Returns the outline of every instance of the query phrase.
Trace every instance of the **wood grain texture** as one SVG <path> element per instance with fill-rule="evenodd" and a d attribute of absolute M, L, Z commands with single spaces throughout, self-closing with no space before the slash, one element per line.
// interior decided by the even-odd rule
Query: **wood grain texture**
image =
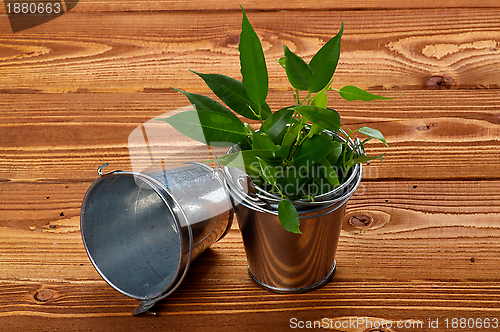
<path fill-rule="evenodd" d="M 409 288 L 408 283 L 396 282 L 365 282 L 361 288 L 358 281 L 345 283 L 341 282 L 332 282 L 313 293 L 294 295 L 269 294 L 262 290 L 252 286 L 244 287 L 240 280 L 223 284 L 206 281 L 205 285 L 187 280 L 180 290 L 166 302 L 158 304 L 158 317 L 146 317 L 134 318 L 129 316 L 127 311 L 133 308 L 135 301 L 118 296 L 102 285 L 80 284 L 86 288 L 94 290 L 91 298 L 76 288 L 61 284 L 49 284 L 45 286 L 53 292 L 54 297 L 45 303 L 39 304 L 34 303 L 33 296 L 41 290 L 37 284 L 21 284 L 13 283 L 5 287 L 6 291 L 25 294 L 10 306 L 13 310 L 8 314 L 1 314 L 3 322 L 12 323 L 17 317 L 29 314 L 33 310 L 32 317 L 25 317 L 35 324 L 50 327 L 69 325 L 79 319 L 78 332 L 90 326 L 93 331 L 105 331 L 105 329 L 128 326 L 132 328 L 146 327 L 152 330 L 159 327 L 167 331 L 190 329 L 200 330 L 212 328 L 228 331 L 236 326 L 246 331 L 259 328 L 289 329 L 291 317 L 303 320 L 320 320 L 325 317 L 378 317 L 365 314 L 369 312 L 377 314 L 388 320 L 420 320 L 427 324 L 428 318 L 441 318 L 441 328 L 444 324 L 443 319 L 448 315 L 459 312 L 461 316 L 487 318 L 498 314 L 498 283 L 415 281 Z M 67 315 L 65 309 L 79 310 L 79 314 Z M 206 286 L 219 289 L 217 292 L 206 292 Z M 29 324 L 17 323 L 22 327 Z M 405 329 L 393 329 L 398 332 Z"/>
<path fill-rule="evenodd" d="M 500 213 L 500 195 L 497 191 L 500 181 L 414 181 L 364 181 L 348 204 L 338 255 L 339 270 L 334 278 L 345 281 L 356 279 L 361 275 L 369 275 L 370 279 L 465 280 L 486 280 L 495 279 L 497 275 L 496 258 L 490 251 L 495 252 L 500 236 L 500 226 L 497 221 Z M 79 212 L 83 196 L 90 183 L 0 184 L 0 219 L 2 251 L 0 266 L 0 278 L 6 280 L 16 279 L 20 276 L 30 276 L 30 280 L 99 280 L 86 255 L 79 233 Z M 229 257 L 220 261 L 230 270 L 223 272 L 210 268 L 208 273 L 220 273 L 219 277 L 207 276 L 210 280 L 218 278 L 229 280 L 233 279 L 232 271 L 239 268 L 238 279 L 246 274 L 244 253 L 239 232 L 235 222 L 232 232 L 213 248 L 217 258 L 221 255 Z M 373 220 L 370 226 L 362 226 L 350 223 L 351 217 L 367 216 Z M 65 250 L 61 253 L 57 253 L 57 248 Z M 200 264 L 210 265 L 208 261 Z"/>
<path fill-rule="evenodd" d="M 0 234 L 2 246 L 1 279 L 7 282 L 0 287 L 0 295 L 12 301 L 0 307 L 1 322 L 6 326 L 52 328 L 76 324 L 78 331 L 88 326 L 94 331 L 124 327 L 161 327 L 166 330 L 217 328 L 224 331 L 239 327 L 245 329 L 268 328 L 278 330 L 288 327 L 290 319 L 319 320 L 328 317 L 339 319 L 343 317 L 376 317 L 395 320 L 415 320 L 427 322 L 428 318 L 444 320 L 455 315 L 484 318 L 499 315 L 496 254 L 500 228 L 493 220 L 498 220 L 500 197 L 496 191 L 500 183 L 496 181 L 383 181 L 379 182 L 364 182 L 350 202 L 346 216 L 337 258 L 339 268 L 332 282 L 318 291 L 301 295 L 279 295 L 263 290 L 251 281 L 246 271 L 246 261 L 239 231 L 235 228 L 193 264 L 186 280 L 178 291 L 157 306 L 160 317 L 130 318 L 129 313 L 138 303 L 113 290 L 101 280 L 86 257 L 78 232 L 79 195 L 86 187 L 86 183 L 79 186 L 42 185 L 37 189 L 28 186 L 16 188 L 17 196 L 6 193 L 0 200 L 12 207 L 21 206 L 37 215 L 10 215 L 3 221 Z M 369 227 L 354 227 L 349 223 L 350 217 L 367 215 L 374 219 Z M 54 296 L 44 302 L 36 301 L 35 296 L 43 290 L 49 290 Z M 45 197 L 40 193 L 50 193 L 50 198 Z M 54 214 L 59 211 L 64 212 L 64 216 Z"/>
<path fill-rule="evenodd" d="M 496 258 L 488 256 L 487 247 L 493 245 L 498 235 L 498 226 L 490 221 L 498 219 L 500 195 L 491 196 L 500 184 L 496 181 L 451 181 L 364 182 L 349 203 L 339 257 L 352 255 L 358 245 L 362 250 L 355 257 L 369 259 L 378 252 L 386 252 L 372 264 L 385 264 L 404 259 L 400 256 L 400 246 L 408 246 L 408 261 L 414 262 L 421 258 L 423 265 L 429 263 L 429 267 L 420 271 L 418 275 L 407 275 L 402 277 L 422 279 L 446 278 L 438 273 L 443 267 L 429 261 L 429 257 L 421 256 L 417 250 L 437 252 L 447 247 L 436 259 L 454 260 L 461 261 L 463 265 L 456 263 L 455 269 L 464 268 L 462 279 L 490 278 L 495 276 L 496 267 L 491 266 L 491 275 L 487 275 L 488 261 Z M 56 280 L 68 278 L 75 273 L 69 267 L 78 256 L 78 263 L 88 263 L 80 269 L 91 268 L 82 245 L 79 232 L 79 209 L 82 197 L 89 183 L 71 185 L 51 184 L 28 185 L 24 184 L 13 185 L 3 184 L 1 200 L 2 204 L 1 235 L 3 244 L 12 244 L 15 248 L 7 246 L 2 250 L 14 250 L 1 257 L 23 263 L 15 264 L 27 274 L 43 261 L 44 268 L 39 271 L 39 279 L 55 278 L 47 267 L 52 266 L 56 269 L 61 263 L 57 255 L 47 255 L 52 249 L 64 244 L 66 252 L 62 258 L 68 265 L 66 270 L 67 276 L 59 276 Z M 237 256 L 241 258 L 241 240 L 239 234 L 231 233 L 217 248 L 238 253 L 231 261 Z M 353 227 L 347 222 L 352 216 L 365 214 L 374 218 L 374 224 L 369 227 Z M 452 250 L 456 240 L 476 242 L 477 248 L 469 248 L 469 253 L 464 252 L 462 257 L 455 257 L 457 249 Z M 5 268 L 0 271 L 5 279 L 15 278 L 18 272 Z M 395 278 L 398 269 L 385 269 L 385 278 Z M 481 267 L 474 271 L 468 270 L 472 256 L 476 260 L 475 265 Z M 359 273 L 355 271 L 345 276 L 346 280 L 352 278 Z M 90 269 L 79 277 L 86 279 Z M 406 266 L 402 265 L 400 270 L 404 273 Z M 447 222 L 455 217 L 455 223 Z M 472 273 L 477 273 L 472 278 L 468 275 Z M 482 240 L 486 248 L 479 245 Z M 14 255 L 24 251 L 25 255 Z M 10 185 L 12 191 L 5 190 Z M 415 242 L 423 242 L 422 247 Z M 417 273 L 408 269 L 408 273 Z"/>
<path fill-rule="evenodd" d="M 94 93 L 31 94 L 28 101 L 26 94 L 6 94 L 0 105 L 3 111 L 0 126 L 2 133 L 0 137 L 0 173 L 4 181 L 51 181 L 58 179 L 91 181 L 95 177 L 97 167 L 106 162 L 110 162 L 113 169 L 131 170 L 128 140 L 130 133 L 143 123 L 187 104 L 187 100 L 180 93 L 169 91 L 162 93 Z M 498 125 L 500 121 L 500 96 L 496 90 L 406 90 L 400 97 L 398 92 L 386 92 L 385 95 L 396 96 L 395 100 L 370 102 L 347 102 L 332 94 L 329 102 L 342 114 L 344 128 L 355 129 L 365 125 L 371 126 L 383 131 L 389 143 L 389 148 L 377 143 L 367 145 L 367 152 L 371 154 L 387 153 L 382 163 L 374 162 L 364 169 L 364 177 L 371 180 L 396 178 L 407 179 L 497 179 L 500 172 L 498 147 L 500 136 Z M 172 163 L 184 161 L 187 153 L 191 159 L 207 158 L 206 149 L 189 149 L 181 144 L 172 147 L 167 153 Z M 289 103 L 290 93 L 276 91 L 271 94 L 269 103 L 273 109 Z M 181 136 L 179 141 L 188 141 Z"/>
<path fill-rule="evenodd" d="M 312 2 L 308 3 L 300 0 L 294 0 L 286 1 L 282 0 L 268 1 L 256 1 L 244 0 L 237 2 L 216 0 L 204 1 L 195 0 L 189 1 L 163 0 L 152 1 L 148 0 L 124 0 L 109 2 L 105 2 L 93 0 L 79 0 L 76 6 L 71 11 L 71 13 L 98 13 L 121 12 L 146 12 L 169 11 L 221 11 L 225 12 L 230 11 L 239 11 L 239 5 L 243 6 L 247 12 L 256 11 L 276 11 L 287 10 L 308 12 L 306 11 L 329 10 L 333 11 L 350 10 L 361 10 L 372 9 L 376 10 L 387 9 L 442 8 L 498 8 L 498 3 L 493 0 L 483 0 L 472 2 L 464 0 L 442 0 L 437 3 L 435 1 L 425 0 L 415 3 L 406 1 L 397 3 L 383 0 L 362 0 L 354 2 L 348 2 L 339 0 L 329 1 L 325 0 Z M 5 14 L 7 11 L 5 7 L 0 6 L 0 14 Z"/>
<path fill-rule="evenodd" d="M 382 331 L 458 331 L 450 326 L 452 318 L 500 318 L 500 300 L 498 271 L 500 234 L 500 143 L 500 68 L 500 8 L 496 1 L 421 1 L 417 3 L 374 0 L 305 2 L 301 1 L 241 2 L 263 43 L 270 74 L 269 104 L 274 110 L 294 102 L 283 71 L 275 61 L 281 56 L 283 43 L 307 59 L 337 31 L 342 21 L 346 24 L 335 86 L 352 84 L 396 99 L 366 103 L 343 101 L 332 93 L 328 102 L 342 114 L 343 127 L 353 129 L 366 125 L 382 130 L 390 146 L 369 142 L 366 149 L 369 154 L 387 153 L 384 160 L 363 168 L 363 181 L 348 205 L 337 254 L 338 269 L 331 283 L 307 294 L 282 295 L 263 290 L 249 278 L 241 236 L 235 222 L 228 235 L 195 261 L 180 289 L 155 307 L 158 316 L 131 317 L 131 311 L 140 303 L 114 290 L 99 276 L 86 254 L 80 235 L 80 209 L 86 190 L 97 177 L 96 167 L 110 161 L 110 169 L 132 170 L 129 135 L 147 121 L 187 105 L 185 97 L 172 90 L 172 86 L 197 93 L 211 94 L 201 80 L 187 69 L 240 77 L 237 45 L 242 17 L 237 4 L 225 1 L 152 1 L 138 0 L 105 2 L 81 0 L 72 11 L 53 21 L 13 35 L 3 8 L 0 4 L 0 330 L 5 331 L 120 331 L 151 330 L 174 331 L 282 331 L 290 328 L 291 320 L 340 322 L 362 319 L 371 323 L 383 321 L 423 323 L 406 328 L 393 327 Z M 172 146 L 161 151 L 169 163 L 176 164 L 189 159 L 197 160 L 208 153 L 184 139 L 168 137 Z M 380 331 L 364 325 L 332 330 L 354 332 Z M 439 323 L 438 329 L 429 329 L 430 321 Z M 146 160 L 147 152 L 137 156 Z"/>
<path fill-rule="evenodd" d="M 199 90 L 203 86 L 197 76 L 186 70 L 191 69 L 201 72 L 216 72 L 239 78 L 239 64 L 237 47 L 240 29 L 241 13 L 231 12 L 221 16 L 202 12 L 157 12 L 138 15 L 130 22 L 130 14 L 114 12 L 108 15 L 83 14 L 79 15 L 67 14 L 59 19 L 17 34 L 10 34 L 6 20 L 0 28 L 0 86 L 3 92 L 124 92 L 157 91 L 174 86 L 183 89 Z M 500 80 L 497 65 L 500 59 L 499 11 L 495 9 L 452 9 L 431 10 L 338 12 L 320 11 L 309 12 L 304 18 L 303 13 L 293 11 L 252 13 L 251 20 L 262 40 L 269 68 L 271 89 L 289 89 L 283 70 L 276 61 L 283 55 L 283 42 L 300 55 L 309 58 L 330 38 L 337 32 L 343 20 L 345 27 L 341 58 L 335 82 L 339 86 L 354 84 L 363 88 L 407 89 L 438 88 L 478 88 L 497 87 Z"/>

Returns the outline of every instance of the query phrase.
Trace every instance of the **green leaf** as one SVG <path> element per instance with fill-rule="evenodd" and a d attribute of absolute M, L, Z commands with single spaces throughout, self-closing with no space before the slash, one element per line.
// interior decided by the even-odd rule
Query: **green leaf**
<path fill-rule="evenodd" d="M 310 138 L 314 136 L 314 135 L 321 134 L 323 132 L 324 128 L 316 124 L 312 124 L 312 125 L 307 136 L 308 137 Z"/>
<path fill-rule="evenodd" d="M 182 93 L 188 98 L 193 105 L 195 105 L 196 110 L 205 110 L 205 111 L 209 110 L 215 112 L 222 113 L 237 118 L 235 114 L 225 107 L 216 101 L 210 98 L 203 95 L 189 93 L 175 88 L 171 88 Z"/>
<path fill-rule="evenodd" d="M 276 183 L 276 170 L 271 166 L 264 160 L 257 156 L 256 157 L 257 161 L 258 159 L 259 165 L 259 173 L 266 183 L 270 184 L 274 186 Z"/>
<path fill-rule="evenodd" d="M 257 109 L 256 105 L 251 101 L 242 83 L 230 77 L 218 74 L 203 74 L 191 71 L 201 77 L 213 92 L 230 108 L 237 113 L 249 119 L 256 120 L 258 119 L 247 105 L 252 105 L 254 110 Z"/>
<path fill-rule="evenodd" d="M 327 108 L 327 99 L 326 90 L 325 90 L 318 92 L 314 97 L 311 104 L 322 108 Z"/>
<path fill-rule="evenodd" d="M 314 75 L 314 83 L 309 87 L 309 92 L 314 93 L 321 91 L 330 81 L 333 76 L 339 60 L 340 54 L 340 43 L 343 30 L 343 22 L 341 28 L 338 34 L 327 42 L 314 56 L 310 61 L 309 66 Z"/>
<path fill-rule="evenodd" d="M 225 155 L 214 160 L 214 161 L 219 163 L 227 167 L 234 167 L 239 169 L 243 171 L 252 176 L 247 170 L 253 170 L 257 175 L 259 164 L 256 158 L 257 156 L 264 159 L 272 158 L 273 154 L 273 150 L 258 150 L 252 150 L 238 151 L 231 153 Z"/>
<path fill-rule="evenodd" d="M 298 136 L 303 127 L 300 123 L 295 123 L 289 127 L 283 138 L 282 143 L 279 149 L 275 151 L 275 156 L 280 159 L 287 159 L 288 155 L 289 155 L 290 149 L 297 139 Z"/>
<path fill-rule="evenodd" d="M 328 162 L 332 165 L 336 164 L 342 153 L 345 143 L 343 143 L 336 141 L 332 141 L 332 143 L 334 147 L 330 154 L 327 156 Z"/>
<path fill-rule="evenodd" d="M 275 112 L 265 121 L 261 127 L 261 130 L 269 135 L 269 136 L 273 141 L 281 134 L 289 120 L 293 116 L 294 111 L 288 108 L 284 108 Z"/>
<path fill-rule="evenodd" d="M 278 63 L 283 67 L 281 68 L 285 69 L 285 57 L 281 57 L 278 61 Z"/>
<path fill-rule="evenodd" d="M 322 174 L 331 186 L 334 187 L 338 186 L 340 183 L 335 170 L 326 158 L 324 158 L 315 164 L 320 167 L 319 168 L 319 169 Z"/>
<path fill-rule="evenodd" d="M 256 150 L 260 149 L 269 150 L 276 150 L 276 146 L 272 140 L 264 134 L 259 132 L 254 132 L 252 136 L 253 141 L 252 145 L 252 149 Z"/>
<path fill-rule="evenodd" d="M 310 138 L 305 139 L 303 143 L 298 148 L 294 155 L 293 161 L 294 166 L 298 168 L 305 167 L 307 168 L 318 162 L 324 158 L 332 152 L 335 148 L 333 142 L 326 137 L 319 135 L 317 135 Z"/>
<path fill-rule="evenodd" d="M 365 135 L 379 140 L 385 144 L 387 147 L 388 145 L 382 133 L 379 131 L 375 129 L 367 127 L 363 127 L 357 130 L 357 131 Z"/>
<path fill-rule="evenodd" d="M 312 105 L 307 106 L 298 106 L 290 108 L 299 113 L 305 117 L 310 122 L 326 129 L 336 132 L 340 129 L 340 116 L 337 111 L 331 109 L 327 109 Z"/>
<path fill-rule="evenodd" d="M 321 135 L 322 135 L 330 139 L 330 140 L 334 140 L 335 138 L 333 134 L 329 131 L 325 132 L 324 130 L 322 133 L 321 131 Z"/>
<path fill-rule="evenodd" d="M 300 57 L 288 49 L 287 45 L 283 45 L 284 49 L 285 59 L 285 68 L 289 82 L 295 89 L 300 90 L 308 90 L 310 85 L 314 82 L 314 76 L 308 64 Z"/>
<path fill-rule="evenodd" d="M 296 209 L 290 201 L 284 199 L 279 203 L 278 210 L 278 214 L 279 220 L 283 228 L 288 231 L 297 234 L 302 234 L 299 227 L 300 225 L 300 220 Z"/>
<path fill-rule="evenodd" d="M 385 97 L 373 94 L 354 86 L 344 86 L 343 88 L 339 90 L 339 92 L 342 98 L 348 101 L 360 100 L 367 101 L 378 100 L 393 99 L 389 97 Z"/>
<path fill-rule="evenodd" d="M 260 108 L 262 120 L 266 120 L 268 118 L 272 115 L 272 111 L 266 101 L 265 103 L 261 105 L 261 110 Z"/>
<path fill-rule="evenodd" d="M 337 164 L 337 165 L 341 166 L 339 165 L 345 166 L 345 162 L 350 159 L 353 158 L 353 151 L 347 144 L 343 144 L 343 148 L 342 157 L 338 159 Z"/>
<path fill-rule="evenodd" d="M 378 159 L 382 162 L 382 158 L 385 154 L 386 153 L 375 156 L 367 156 L 363 155 L 352 159 L 348 161 L 345 163 L 346 169 L 346 171 L 351 167 L 359 163 L 361 163 L 376 159 Z"/>
<path fill-rule="evenodd" d="M 204 74 L 193 71 L 191 71 L 201 77 L 213 92 L 230 108 L 237 113 L 249 119 L 256 120 L 259 118 L 254 115 L 254 112 L 258 111 L 258 106 L 251 101 L 243 85 L 240 81 L 224 75 L 216 74 Z M 270 108 L 265 102 L 262 106 L 262 114 L 263 119 L 267 119 L 271 114 Z"/>
<path fill-rule="evenodd" d="M 250 136 L 254 136 L 252 135 L 256 132 L 255 131 L 250 124 L 246 123 L 244 123 L 244 126 L 246 130 L 247 135 Z"/>
<path fill-rule="evenodd" d="M 246 137 L 241 141 L 237 144 L 239 151 L 250 150 L 252 149 L 252 145 L 251 136 L 248 136 L 248 132 Z"/>
<path fill-rule="evenodd" d="M 266 99 L 268 91 L 268 74 L 262 46 L 258 37 L 250 23 L 243 8 L 241 8 L 243 13 L 242 28 L 240 36 L 240 41 L 238 49 L 240 53 L 240 59 L 242 79 L 242 83 L 246 90 L 251 101 L 258 106 L 263 105 Z"/>
<path fill-rule="evenodd" d="M 314 180 L 308 184 L 307 193 L 309 197 L 314 197 L 319 195 L 324 194 L 334 189 L 339 186 L 340 182 L 338 178 L 336 169 L 330 165 L 326 158 L 324 158 L 313 166 L 312 171 Z"/>
<path fill-rule="evenodd" d="M 231 146 L 243 140 L 247 135 L 243 124 L 234 114 L 230 115 L 223 113 L 205 110 L 199 110 L 195 111 L 187 111 L 176 114 L 168 118 L 157 119 L 168 123 L 181 133 L 195 140 L 212 146 L 221 147 Z"/>
<path fill-rule="evenodd" d="M 306 186 L 307 182 L 311 179 L 313 174 L 312 175 L 310 171 L 306 174 L 299 174 L 299 169 L 292 165 L 285 168 L 279 168 L 276 173 L 277 183 L 276 184 L 283 194 L 287 196 L 290 199 L 294 199 L 299 198 L 306 195 Z"/>

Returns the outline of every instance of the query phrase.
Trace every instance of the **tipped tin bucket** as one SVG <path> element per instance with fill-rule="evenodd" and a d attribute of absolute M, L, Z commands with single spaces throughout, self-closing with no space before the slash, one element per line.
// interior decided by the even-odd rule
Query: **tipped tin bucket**
<path fill-rule="evenodd" d="M 87 253 L 95 268 L 107 283 L 120 292 L 128 296 L 142 301 L 132 314 L 144 313 L 158 301 L 170 295 L 180 285 L 186 274 L 191 262 L 212 244 L 222 238 L 231 227 L 233 216 L 230 199 L 225 189 L 214 175 L 213 169 L 205 164 L 189 163 L 176 168 L 146 173 L 115 171 L 104 174 L 99 170 L 100 177 L 89 188 L 82 203 L 81 216 L 81 234 Z"/>

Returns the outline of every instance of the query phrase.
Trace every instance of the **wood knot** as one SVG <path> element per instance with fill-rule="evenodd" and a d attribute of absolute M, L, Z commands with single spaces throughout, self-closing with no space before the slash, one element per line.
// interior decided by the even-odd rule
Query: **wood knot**
<path fill-rule="evenodd" d="M 54 295 L 55 294 L 51 291 L 46 289 L 40 291 L 35 294 L 34 299 L 39 302 L 46 302 L 50 300 Z"/>
<path fill-rule="evenodd" d="M 431 76 L 431 77 L 427 79 L 426 84 L 429 89 L 436 89 L 434 90 L 443 89 L 450 89 L 454 87 L 455 83 L 454 79 L 450 77 L 438 76 Z"/>
<path fill-rule="evenodd" d="M 348 223 L 352 226 L 356 228 L 362 228 L 367 227 L 373 224 L 374 218 L 370 216 L 362 214 L 359 214 L 352 216 L 348 219 Z"/>
<path fill-rule="evenodd" d="M 236 35 L 235 35 L 228 37 L 226 41 L 227 45 L 239 45 L 240 41 L 240 35 L 238 34 Z"/>
<path fill-rule="evenodd" d="M 437 124 L 435 123 L 429 123 L 431 124 L 427 124 L 420 126 L 417 127 L 417 130 L 421 131 L 425 131 L 429 130 Z"/>
<path fill-rule="evenodd" d="M 381 211 L 353 211 L 346 214 L 342 225 L 342 229 L 347 232 L 354 234 L 360 234 L 382 228 L 390 221 L 390 216 L 388 213 Z"/>

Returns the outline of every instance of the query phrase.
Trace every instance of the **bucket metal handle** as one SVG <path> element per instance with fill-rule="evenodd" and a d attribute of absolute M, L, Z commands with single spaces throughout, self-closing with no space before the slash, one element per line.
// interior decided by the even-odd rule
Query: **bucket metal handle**
<path fill-rule="evenodd" d="M 99 176 L 102 176 L 110 174 L 117 172 L 123 172 L 120 170 L 116 170 L 105 173 L 103 171 L 104 168 L 108 166 L 109 166 L 109 162 L 107 162 L 98 167 L 97 172 Z"/>
<path fill-rule="evenodd" d="M 98 175 L 102 176 L 103 174 L 102 170 L 106 167 L 109 166 L 109 163 L 107 162 L 98 167 L 97 171 Z"/>

